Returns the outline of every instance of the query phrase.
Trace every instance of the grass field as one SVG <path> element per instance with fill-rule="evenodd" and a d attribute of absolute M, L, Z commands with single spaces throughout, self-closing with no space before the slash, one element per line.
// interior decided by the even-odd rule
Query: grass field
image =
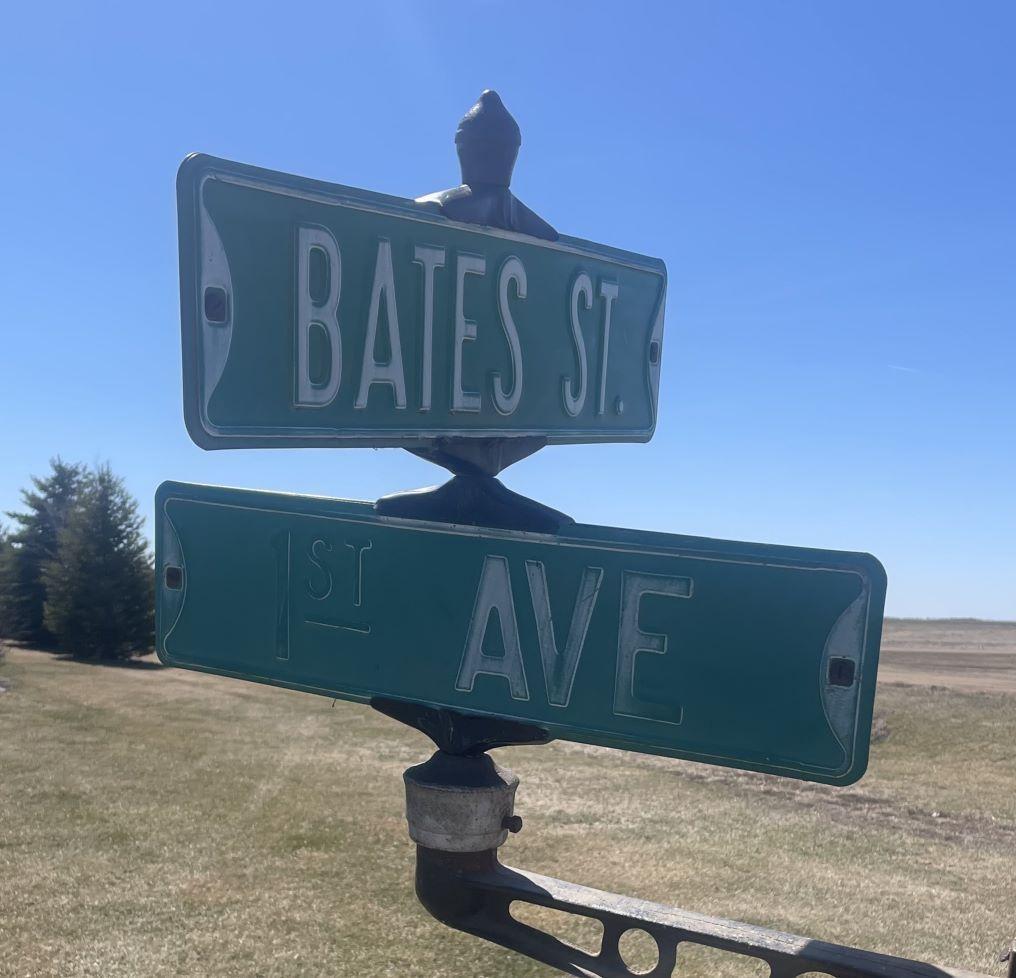
<path fill-rule="evenodd" d="M 430 753 L 426 739 L 367 709 L 307 695 L 162 668 L 90 666 L 24 650 L 12 650 L 0 670 L 0 805 L 0 977 L 157 976 L 413 976 L 491 978 L 550 975 L 550 970 L 440 926 L 417 905 L 412 890 L 413 851 L 404 824 L 401 773 Z M 835 789 L 566 743 L 496 752 L 523 779 L 517 804 L 526 826 L 501 852 L 507 863 L 610 890 L 831 940 L 1001 975 L 997 954 L 1016 931 L 1016 624 L 889 622 L 877 708 L 879 734 L 868 775 L 853 788 Z M 744 973 L 734 959 L 684 970 L 683 975 L 708 978 Z"/>

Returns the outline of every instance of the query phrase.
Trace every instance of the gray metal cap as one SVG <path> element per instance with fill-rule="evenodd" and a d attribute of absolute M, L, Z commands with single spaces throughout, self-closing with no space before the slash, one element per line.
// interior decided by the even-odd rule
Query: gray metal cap
<path fill-rule="evenodd" d="M 485 754 L 475 757 L 454 756 L 438 751 L 426 762 L 408 769 L 404 774 L 406 793 L 406 812 L 410 837 L 418 844 L 427 848 L 450 852 L 475 852 L 497 848 L 505 842 L 510 827 L 517 831 L 518 821 L 513 818 L 514 798 L 520 780 L 512 772 L 497 765 Z"/>

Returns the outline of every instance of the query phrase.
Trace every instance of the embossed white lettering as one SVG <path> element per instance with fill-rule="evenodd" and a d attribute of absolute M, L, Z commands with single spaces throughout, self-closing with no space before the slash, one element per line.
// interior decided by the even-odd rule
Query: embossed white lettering
<path fill-rule="evenodd" d="M 599 294 L 604 303 L 604 314 L 602 324 L 602 332 L 599 397 L 597 407 L 597 415 L 603 415 L 605 408 L 608 353 L 609 349 L 612 308 L 619 292 L 617 283 L 601 281 L 600 285 Z"/>
<path fill-rule="evenodd" d="M 432 367 L 433 345 L 434 289 L 435 269 L 445 267 L 445 248 L 417 245 L 414 250 L 414 262 L 422 265 L 423 275 L 423 300 L 424 304 L 421 367 L 421 382 L 420 411 L 430 411 L 432 404 Z"/>
<path fill-rule="evenodd" d="M 472 692 L 477 675 L 499 676 L 507 681 L 511 698 L 518 700 L 529 700 L 529 694 L 522 657 L 517 620 L 512 592 L 507 557 L 489 555 L 484 558 L 465 647 L 455 687 L 459 691 Z M 484 643 L 491 619 L 496 611 L 504 651 L 503 655 L 491 655 L 485 652 Z"/>
<path fill-rule="evenodd" d="M 663 655 L 667 652 L 667 636 L 642 631 L 638 623 L 642 599 L 646 594 L 678 598 L 692 597 L 693 580 L 686 577 L 670 577 L 627 571 L 622 572 L 621 600 L 614 702 L 614 713 L 676 724 L 682 722 L 683 708 L 680 704 L 667 705 L 648 701 L 637 696 L 635 691 L 636 669 L 639 656 L 644 653 Z"/>
<path fill-rule="evenodd" d="M 523 374 L 522 353 L 518 334 L 508 299 L 509 284 L 514 280 L 516 287 L 516 294 L 519 300 L 526 299 L 527 289 L 527 278 L 525 269 L 520 259 L 511 255 L 501 267 L 498 283 L 498 297 L 501 322 L 508 342 L 512 363 L 513 381 L 510 393 L 506 393 L 500 373 L 495 372 L 492 376 L 493 386 L 493 396 L 496 409 L 504 415 L 512 415 L 518 406 L 521 397 L 523 385 Z"/>
<path fill-rule="evenodd" d="M 572 377 L 566 376 L 562 377 L 562 391 L 565 410 L 570 416 L 575 417 L 582 411 L 586 399 L 588 366 L 585 343 L 579 318 L 579 301 L 581 297 L 585 310 L 591 309 L 593 291 L 591 279 L 587 273 L 581 271 L 573 281 L 570 300 L 570 325 L 578 366 L 578 385 L 576 391 Z"/>
<path fill-rule="evenodd" d="M 579 586 L 563 654 L 558 651 L 552 616 L 545 568 L 542 562 L 526 560 L 526 569 L 535 616 L 548 701 L 553 706 L 568 707 L 576 672 L 603 577 L 603 569 L 595 567 L 585 567 Z"/>
<path fill-rule="evenodd" d="M 370 387 L 375 384 L 389 385 L 393 390 L 396 409 L 406 409 L 406 392 L 392 261 L 391 242 L 385 239 L 379 239 L 364 348 L 360 384 L 354 407 L 361 410 L 366 408 Z M 390 357 L 387 363 L 380 363 L 374 358 L 380 314 L 380 303 L 383 295 L 385 302 L 387 333 L 390 349 Z"/>
<path fill-rule="evenodd" d="M 301 226 L 298 230 L 297 255 L 297 360 L 295 404 L 302 407 L 322 407 L 331 403 L 338 394 L 342 368 L 342 341 L 337 316 L 338 303 L 341 290 L 341 257 L 336 240 L 329 231 L 321 227 Z M 322 329 L 328 338 L 330 367 L 326 381 L 318 384 L 311 379 L 310 348 L 311 330 L 315 327 Z M 327 293 L 321 302 L 316 301 L 311 292 L 311 278 L 312 258 L 315 251 L 324 261 L 324 267 L 327 273 Z"/>
<path fill-rule="evenodd" d="M 454 345 L 452 396 L 452 410 L 458 412 L 480 412 L 480 397 L 478 393 L 463 390 L 463 348 L 465 343 L 474 341 L 477 334 L 477 322 L 465 318 L 464 305 L 465 280 L 467 275 L 483 276 L 486 270 L 486 259 L 481 256 L 460 253 L 457 257 L 456 269 Z"/>

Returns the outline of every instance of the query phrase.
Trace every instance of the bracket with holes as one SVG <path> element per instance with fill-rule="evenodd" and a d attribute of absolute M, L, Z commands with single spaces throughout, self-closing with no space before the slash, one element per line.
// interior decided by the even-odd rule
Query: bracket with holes
<path fill-rule="evenodd" d="M 780 978 L 982 978 L 986 976 L 787 934 L 747 924 L 711 917 L 619 895 L 504 866 L 497 860 L 496 849 L 478 853 L 449 853 L 418 847 L 416 891 L 426 909 L 444 924 L 526 955 L 566 974 L 586 978 L 629 978 L 636 975 L 665 978 L 705 974 L 700 967 L 717 964 L 715 951 L 742 958 L 739 975 Z M 529 908 L 544 908 L 583 920 L 586 940 L 576 940 L 577 928 L 559 927 L 571 940 L 534 924 Z M 588 921 L 598 924 L 589 940 Z M 642 947 L 625 947 L 641 937 Z"/>
<path fill-rule="evenodd" d="M 714 958 L 739 958 L 724 963 L 746 978 L 982 978 L 986 976 L 801 937 L 618 895 L 505 866 L 498 859 L 498 848 L 521 824 L 513 809 L 518 779 L 481 752 L 470 755 L 453 753 L 446 738 L 436 737 L 439 749 L 429 762 L 406 771 L 407 815 L 411 835 L 417 844 L 416 893 L 426 909 L 445 925 L 492 942 L 579 978 L 663 978 L 712 975 L 723 969 Z M 502 731 L 482 743 L 534 742 L 530 731 Z"/>

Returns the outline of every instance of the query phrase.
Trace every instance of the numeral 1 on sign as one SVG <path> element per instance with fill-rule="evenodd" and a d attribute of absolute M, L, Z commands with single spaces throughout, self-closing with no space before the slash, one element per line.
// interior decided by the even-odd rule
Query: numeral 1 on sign
<path fill-rule="evenodd" d="M 275 657 L 280 660 L 288 660 L 290 656 L 290 582 L 291 560 L 291 532 L 281 531 L 272 536 L 271 543 L 276 559 L 276 578 L 275 601 L 276 617 L 275 640 Z"/>

